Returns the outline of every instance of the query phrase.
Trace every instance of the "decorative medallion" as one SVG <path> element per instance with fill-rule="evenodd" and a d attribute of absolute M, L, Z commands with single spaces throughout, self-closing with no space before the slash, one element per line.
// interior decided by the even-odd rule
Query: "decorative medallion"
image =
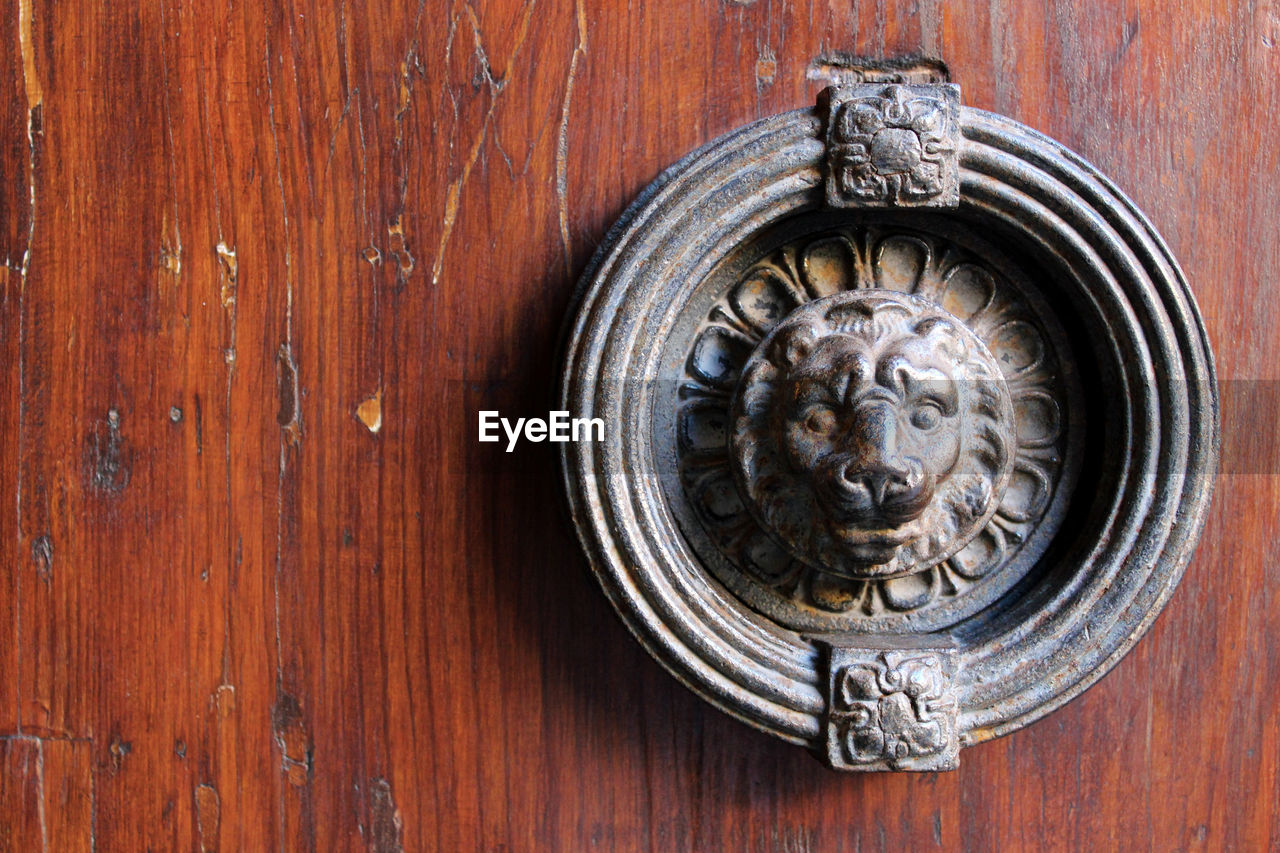
<path fill-rule="evenodd" d="M 1062 338 L 1006 278 L 1026 275 L 1010 265 L 1004 275 L 949 238 L 906 229 L 859 225 L 803 236 L 767 253 L 726 285 L 690 344 L 677 404 L 682 484 L 700 524 L 689 536 L 724 582 L 762 612 L 802 629 L 917 630 L 982 608 L 1024 575 L 1033 556 L 1058 520 L 1045 521 L 1069 471 L 1066 429 L 1071 389 L 1057 362 Z"/>

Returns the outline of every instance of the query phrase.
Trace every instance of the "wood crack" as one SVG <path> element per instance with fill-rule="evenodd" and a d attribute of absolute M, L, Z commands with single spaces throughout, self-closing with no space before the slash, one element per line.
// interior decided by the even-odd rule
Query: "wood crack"
<path fill-rule="evenodd" d="M 181 275 L 183 251 L 178 220 L 178 201 L 176 148 L 173 134 L 167 52 L 164 47 L 168 32 L 164 11 L 164 5 L 160 3 L 159 10 L 161 28 L 160 49 L 162 86 L 164 91 L 163 108 L 165 119 L 170 190 L 172 199 L 172 235 L 169 234 L 169 222 L 167 216 L 162 219 L 161 256 L 161 267 L 176 278 Z"/>
<path fill-rule="evenodd" d="M 416 265 L 416 260 L 408 248 L 403 224 L 408 188 L 408 168 L 405 162 L 404 133 L 404 117 L 412 103 L 412 72 L 424 73 L 418 58 L 418 34 L 426 0 L 420 0 L 415 16 L 413 31 L 414 36 L 400 65 L 397 107 L 394 120 L 396 130 L 392 150 L 392 164 L 398 173 L 395 211 L 387 221 L 388 254 L 395 256 L 398 262 L 396 273 L 397 289 L 405 286 Z M 362 165 L 363 170 L 364 147 L 363 128 L 361 131 Z"/>
<path fill-rule="evenodd" d="M 43 134 L 43 92 L 36 66 L 33 32 L 32 0 L 18 0 L 17 12 L 19 47 L 22 64 L 22 80 L 27 108 L 26 136 L 27 144 L 28 225 L 26 243 L 20 264 L 17 321 L 18 424 L 17 439 L 18 460 L 15 491 L 16 535 L 19 554 L 24 539 L 22 498 L 24 489 L 22 460 L 25 456 L 27 417 L 27 366 L 26 289 L 31 265 L 37 210 L 36 180 L 38 159 L 38 140 Z M 22 619 L 20 606 L 15 609 L 13 632 L 17 654 L 13 673 L 17 706 L 15 710 L 15 723 L 18 731 L 22 732 Z M 21 572 L 14 572 L 14 594 L 17 601 L 22 601 Z"/>
<path fill-rule="evenodd" d="M 456 220 L 462 192 L 469 180 L 473 169 L 485 144 L 500 97 L 507 87 L 512 69 L 526 40 L 531 16 L 535 4 L 534 0 L 530 0 L 525 5 L 516 42 L 508 59 L 506 71 L 499 77 L 495 78 L 484 47 L 478 17 L 470 4 L 465 5 L 464 12 L 471 24 L 475 55 L 481 67 L 479 79 L 490 90 L 490 103 L 459 177 L 449 184 L 446 194 L 441 235 L 432 269 L 432 285 L 437 284 L 442 270 L 445 254 Z M 445 62 L 451 56 L 457 21 L 456 16 L 451 24 L 446 46 Z M 456 124 L 458 113 L 457 99 L 450 90 Z"/>
<path fill-rule="evenodd" d="M 567 191 L 568 131 L 571 102 L 580 59 L 586 53 L 587 33 L 583 0 L 576 0 L 577 36 L 569 67 L 562 106 L 556 157 L 556 185 L 559 225 L 566 275 L 571 271 L 572 256 L 568 220 Z"/>

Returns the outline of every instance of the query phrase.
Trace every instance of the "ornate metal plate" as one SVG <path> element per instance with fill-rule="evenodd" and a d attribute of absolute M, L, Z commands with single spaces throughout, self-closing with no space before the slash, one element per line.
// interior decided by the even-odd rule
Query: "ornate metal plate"
<path fill-rule="evenodd" d="M 959 749 L 1026 725 L 1089 687 L 1135 643 L 1173 592 L 1202 526 L 1217 458 L 1219 405 L 1209 346 L 1186 281 L 1150 224 L 1108 180 L 1062 146 L 1004 117 L 962 107 L 957 86 L 868 84 L 825 91 L 817 107 L 765 119 L 713 142 L 665 172 L 620 219 L 586 274 L 564 368 L 563 409 L 606 422 L 605 441 L 565 446 L 564 469 L 571 510 L 592 566 L 617 610 L 650 652 L 694 691 L 753 726 L 810 747 L 836 769 L 933 770 L 956 767 Z"/>

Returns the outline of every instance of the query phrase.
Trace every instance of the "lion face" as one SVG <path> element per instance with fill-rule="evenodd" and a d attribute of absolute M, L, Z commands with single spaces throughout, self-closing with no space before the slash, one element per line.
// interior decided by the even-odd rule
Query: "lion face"
<path fill-rule="evenodd" d="M 761 345 L 749 361 L 735 405 L 734 456 L 740 480 L 760 520 L 799 558 L 822 570 L 852 577 L 890 577 L 926 569 L 965 545 L 994 512 L 1011 469 L 1012 407 L 997 365 L 975 335 L 939 307 L 916 297 L 887 291 L 855 291 L 818 300 L 792 313 Z"/>
<path fill-rule="evenodd" d="M 914 339 L 892 340 L 878 352 L 853 336 L 833 335 L 823 340 L 793 371 L 777 428 L 793 471 L 807 472 L 826 512 L 826 523 L 832 535 L 846 546 L 851 555 L 872 565 L 889 561 L 900 546 L 920 534 L 919 518 L 958 462 L 961 446 L 960 393 L 948 365 Z"/>

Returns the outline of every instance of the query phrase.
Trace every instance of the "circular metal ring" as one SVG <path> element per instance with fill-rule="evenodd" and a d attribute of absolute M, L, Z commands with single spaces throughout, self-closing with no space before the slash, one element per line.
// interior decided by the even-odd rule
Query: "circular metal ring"
<path fill-rule="evenodd" d="M 1067 524 L 1030 572 L 991 607 L 931 631 L 955 645 L 961 663 L 955 675 L 959 741 L 964 746 L 1012 731 L 1056 708 L 1094 683 L 1134 645 L 1168 600 L 1189 560 L 1205 518 L 1218 457 L 1218 397 L 1210 348 L 1191 293 L 1169 250 L 1137 208 L 1093 167 L 1054 141 L 1007 118 L 963 106 L 959 112 L 959 207 L 947 213 L 920 213 L 921 222 L 943 217 L 995 234 L 1043 274 L 1044 293 L 1073 331 L 1081 370 L 1095 385 L 1082 444 L 1092 479 L 1075 490 Z M 693 294 L 737 248 L 780 223 L 824 208 L 824 118 L 811 108 L 763 119 L 708 144 L 664 172 L 621 217 L 585 272 L 565 360 L 561 401 L 572 416 L 604 419 L 604 441 L 564 445 L 563 470 L 571 512 L 595 574 L 632 633 L 673 675 L 710 702 L 753 726 L 793 742 L 820 747 L 827 705 L 819 634 L 787 626 L 744 603 L 708 570 L 682 531 L 662 483 L 673 452 L 660 432 L 671 419 L 655 409 L 671 398 L 672 377 L 662 354 Z"/>

